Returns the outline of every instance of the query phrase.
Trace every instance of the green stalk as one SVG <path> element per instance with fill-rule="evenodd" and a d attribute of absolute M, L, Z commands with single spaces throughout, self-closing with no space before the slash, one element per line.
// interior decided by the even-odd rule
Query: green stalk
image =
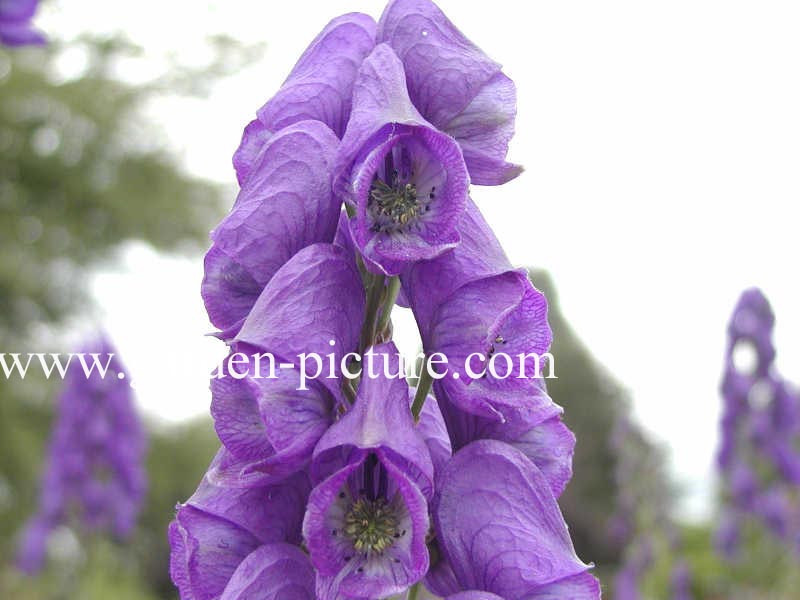
<path fill-rule="evenodd" d="M 422 363 L 422 368 L 417 383 L 417 388 L 411 409 L 415 421 L 418 421 L 423 407 L 433 382 L 433 378 L 430 373 L 427 357 Z"/>
<path fill-rule="evenodd" d="M 392 310 L 395 303 L 401 287 L 399 276 L 395 276 L 390 278 L 387 288 L 387 296 L 383 304 L 381 316 L 376 331 L 379 334 L 385 331 L 391 319 Z"/>
<path fill-rule="evenodd" d="M 406 600 L 416 600 L 418 596 L 420 585 L 419 581 L 409 589 L 407 593 Z"/>
<path fill-rule="evenodd" d="M 374 343 L 376 332 L 376 324 L 377 314 L 380 307 L 385 285 L 385 275 L 371 275 L 367 289 L 367 296 L 365 320 L 363 324 L 362 329 L 359 347 L 359 353 L 362 354 Z"/>

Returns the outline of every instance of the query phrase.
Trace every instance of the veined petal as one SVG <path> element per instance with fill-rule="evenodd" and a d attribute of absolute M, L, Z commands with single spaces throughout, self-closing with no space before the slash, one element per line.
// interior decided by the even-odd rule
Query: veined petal
<path fill-rule="evenodd" d="M 460 592 L 446 597 L 446 600 L 505 600 L 502 598 L 494 594 L 482 591 L 471 590 L 471 591 Z"/>
<path fill-rule="evenodd" d="M 501 67 L 462 34 L 433 2 L 426 0 L 393 0 L 386 8 L 379 22 L 377 40 L 391 45 L 403 63 L 407 75 L 409 95 L 423 116 L 435 126 L 453 136 L 461 144 L 472 182 L 481 185 L 495 185 L 506 182 L 520 173 L 521 168 L 505 162 L 509 141 L 513 135 L 516 112 L 516 91 L 514 83 L 501 72 Z"/>
<path fill-rule="evenodd" d="M 585 573 L 588 568 L 576 555 L 565 523 L 547 482 L 536 466 L 519 451 L 504 443 L 492 440 L 480 440 L 467 446 L 455 454 L 438 478 L 437 497 L 433 509 L 437 540 L 463 590 L 482 590 L 507 598 L 528 598 L 545 591 L 552 585 Z"/>
<path fill-rule="evenodd" d="M 413 310 L 422 335 L 429 330 L 433 312 L 460 287 L 473 281 L 500 274 L 513 269 L 500 244 L 478 208 L 469 197 L 458 227 L 461 241 L 456 248 L 432 260 L 417 262 L 401 275 L 404 291 Z"/>
<path fill-rule="evenodd" d="M 480 416 L 463 411 L 447 400 L 447 392 L 438 385 L 439 395 L 442 399 L 440 403 L 455 451 L 478 439 L 494 439 L 510 444 L 523 452 L 539 469 L 546 478 L 555 497 L 559 497 L 572 477 L 572 461 L 575 445 L 575 436 L 560 419 L 563 409 L 552 401 L 548 395 L 543 380 L 536 380 L 531 396 L 523 409 L 504 411 L 505 422 Z"/>
<path fill-rule="evenodd" d="M 364 312 L 365 299 L 360 275 L 346 251 L 339 247 L 328 244 L 315 244 L 300 251 L 281 267 L 262 292 L 235 339 L 234 344 L 245 344 L 271 353 L 299 367 L 301 355 L 305 354 L 328 358 L 329 353 L 334 355 L 334 373 L 339 374 L 341 358 L 344 354 L 356 349 Z M 339 383 L 324 377 L 317 380 L 324 385 L 338 389 Z M 315 360 L 309 360 L 305 368 L 314 370 L 306 375 L 312 377 L 317 368 Z"/>
<path fill-rule="evenodd" d="M 260 600 L 315 600 L 315 578 L 314 571 L 307 556 L 296 546 L 283 543 L 276 543 L 261 546 L 248 555 L 239 565 L 225 588 L 220 600 L 250 600 L 256 598 Z"/>
<path fill-rule="evenodd" d="M 243 187 L 231 212 L 211 234 L 213 245 L 206 257 L 206 271 L 201 290 L 211 321 L 229 338 L 236 332 L 263 289 L 283 264 L 303 248 L 315 243 L 333 241 L 339 217 L 340 204 L 332 195 L 330 181 L 334 157 L 338 141 L 333 132 L 320 122 L 304 120 L 274 135 L 257 156 L 252 173 Z"/>
<path fill-rule="evenodd" d="M 375 45 L 375 22 L 371 17 L 358 13 L 349 13 L 333 19 L 313 41 L 301 57 L 280 89 L 258 112 L 258 117 L 245 128 L 240 145 L 234 155 L 233 161 L 239 183 L 243 185 L 252 170 L 253 159 L 267 140 L 281 129 L 303 120 L 314 120 L 326 124 L 338 137 L 342 137 L 350 115 L 353 83 L 361 63 Z"/>
<path fill-rule="evenodd" d="M 277 485 L 245 489 L 216 485 L 207 475 L 193 496 L 184 504 L 179 506 L 175 519 L 169 526 L 169 539 L 171 548 L 170 574 L 183 600 L 212 600 L 218 598 L 243 560 L 263 543 L 284 542 L 299 543 L 303 508 L 309 492 L 309 483 L 305 474 L 300 473 Z M 211 467 L 225 458 L 225 450 L 220 450 Z"/>
<path fill-rule="evenodd" d="M 526 409 L 537 396 L 537 379 L 545 375 L 552 333 L 547 320 L 547 303 L 545 298 L 530 282 L 524 269 L 471 282 L 460 288 L 438 308 L 432 317 L 430 330 L 420 328 L 426 353 L 440 352 L 447 356 L 450 372 L 436 387 L 445 392 L 448 400 L 465 411 L 502 421 L 507 410 Z"/>
<path fill-rule="evenodd" d="M 300 120 L 311 119 L 323 122 L 335 132 L 338 137 L 343 136 L 350 114 L 353 83 L 363 60 L 374 49 L 376 24 L 372 17 L 359 13 L 349 13 L 333 19 L 311 43 L 299 60 L 277 94 L 258 111 L 258 118 L 269 130 L 274 132 Z"/>
<path fill-rule="evenodd" d="M 260 379 L 254 374 L 243 379 L 228 376 L 212 379 L 212 414 L 217 433 L 225 446 L 236 459 L 218 462 L 211 471 L 213 479 L 227 483 L 248 486 L 277 481 L 305 467 L 310 460 L 315 446 L 334 418 L 334 409 L 339 401 L 319 381 L 308 381 L 306 390 L 301 390 L 299 374 L 292 370 L 275 369 L 274 378 L 270 378 L 269 367 L 263 366 Z"/>

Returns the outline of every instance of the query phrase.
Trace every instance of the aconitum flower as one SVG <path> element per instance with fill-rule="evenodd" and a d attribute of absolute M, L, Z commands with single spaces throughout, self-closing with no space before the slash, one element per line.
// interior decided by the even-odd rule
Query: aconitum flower
<path fill-rule="evenodd" d="M 93 367 L 88 377 L 78 359 L 74 355 L 66 372 L 48 453 L 48 460 L 42 481 L 38 510 L 23 535 L 18 563 L 23 570 L 30 573 L 38 571 L 43 565 L 47 540 L 51 531 L 60 524 L 75 526 L 88 532 L 105 531 L 122 540 L 131 533 L 145 491 L 146 481 L 143 465 L 145 446 L 145 433 L 135 411 L 127 374 L 111 343 L 104 337 L 89 343 L 80 350 L 87 365 Z M 90 354 L 94 354 L 100 363 L 93 363 Z M 98 365 L 106 369 L 104 375 Z"/>
<path fill-rule="evenodd" d="M 387 377 L 381 370 L 377 377 L 364 376 L 354 405 L 321 439 L 314 453 L 311 472 L 316 485 L 311 494 L 304 524 L 304 534 L 312 561 L 318 572 L 318 596 L 324 600 L 336 598 L 336 593 L 351 597 L 383 598 L 403 591 L 423 578 L 429 567 L 429 557 L 426 545 L 429 523 L 427 503 L 433 496 L 433 464 L 424 440 L 415 429 L 409 403 L 409 390 L 405 380 Z M 372 348 L 370 355 L 390 360 L 398 354 L 393 343 Z"/>
<path fill-rule="evenodd" d="M 308 559 L 300 550 L 302 517 L 310 486 L 306 474 L 299 472 L 279 483 L 247 488 L 229 487 L 215 482 L 207 475 L 195 493 L 186 503 L 179 505 L 175 520 L 170 524 L 169 537 L 171 547 L 170 574 L 184 600 L 194 600 L 299 597 L 313 598 L 314 575 Z M 221 449 L 211 465 L 211 470 L 226 458 L 227 450 Z"/>
<path fill-rule="evenodd" d="M 230 454 L 218 464 L 220 471 L 216 476 L 255 481 L 275 480 L 300 469 L 307 463 L 317 442 L 334 420 L 337 408 L 342 406 L 341 356 L 357 349 L 359 327 L 364 317 L 364 295 L 358 270 L 342 249 L 329 244 L 315 244 L 300 251 L 278 270 L 264 289 L 232 343 L 232 354 L 241 353 L 246 357 L 270 354 L 275 364 L 269 365 L 269 357 L 263 356 L 258 364 L 248 363 L 242 373 L 232 373 L 228 367 L 233 361 L 225 361 L 225 369 L 212 379 L 212 412 L 217 433 Z M 327 377 L 313 378 L 314 372 L 303 372 L 299 357 L 306 353 L 324 357 L 333 356 L 336 367 L 333 379 Z M 320 366 L 312 360 L 306 368 L 315 370 Z M 302 385 L 302 376 L 308 377 L 307 385 Z M 280 365 L 293 365 L 292 369 L 280 368 Z"/>
<path fill-rule="evenodd" d="M 493 440 L 482 440 L 473 443 L 457 452 L 438 478 L 433 513 L 437 544 L 452 575 L 447 585 L 457 588 L 442 589 L 434 583 L 431 590 L 443 597 L 463 591 L 483 591 L 510 600 L 529 598 L 568 598 L 579 600 L 600 598 L 599 582 L 588 573 L 589 566 L 580 561 L 575 554 L 565 523 L 545 477 L 525 455 L 509 445 Z"/>
<path fill-rule="evenodd" d="M 526 409 L 506 411 L 504 422 L 468 413 L 452 405 L 443 393 L 439 404 L 451 435 L 453 450 L 458 450 L 473 441 L 481 439 L 495 439 L 508 443 L 524 453 L 537 467 L 547 479 L 554 497 L 558 498 L 564 490 L 572 475 L 572 461 L 575 445 L 575 436 L 561 420 L 562 408 L 553 402 L 547 394 L 544 380 L 536 380 L 539 395 L 529 398 L 529 405 Z"/>
<path fill-rule="evenodd" d="M 45 38 L 31 26 L 31 21 L 38 7 L 38 0 L 0 0 L 0 43 L 10 46 L 19 46 L 31 44 L 44 44 Z"/>
<path fill-rule="evenodd" d="M 352 208 L 354 215 L 350 222 L 352 240 L 370 264 L 388 275 L 397 275 L 412 262 L 432 258 L 453 247 L 459 242 L 457 226 L 466 203 L 469 179 L 461 151 L 454 139 L 430 125 L 418 112 L 409 98 L 402 63 L 387 44 L 379 44 L 362 65 L 354 85 L 352 114 L 338 154 L 334 189 Z"/>
<path fill-rule="evenodd" d="M 280 267 L 301 249 L 315 243 L 333 241 L 341 207 L 331 194 L 330 182 L 338 138 L 320 121 L 301 121 L 277 133 L 260 149 L 252 164 L 253 174 L 243 185 L 232 211 L 211 234 L 213 244 L 206 256 L 202 294 L 211 322 L 222 330 L 221 337 L 228 339 L 234 337 L 264 288 Z"/>

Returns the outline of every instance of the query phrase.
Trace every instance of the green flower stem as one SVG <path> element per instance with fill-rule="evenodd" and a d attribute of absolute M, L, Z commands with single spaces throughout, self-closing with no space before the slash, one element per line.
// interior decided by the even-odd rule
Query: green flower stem
<path fill-rule="evenodd" d="M 376 334 L 376 323 L 377 317 L 385 287 L 385 275 L 370 275 L 368 280 L 367 289 L 367 296 L 365 320 L 362 327 L 361 336 L 359 347 L 359 353 L 362 354 L 374 343 Z"/>
<path fill-rule="evenodd" d="M 395 303 L 401 287 L 399 276 L 390 277 L 387 288 L 387 295 L 382 307 L 382 310 L 379 322 L 376 330 L 378 334 L 384 332 L 388 326 L 391 319 L 392 310 Z"/>
<path fill-rule="evenodd" d="M 415 421 L 418 421 L 423 407 L 433 382 L 433 378 L 429 371 L 429 362 L 428 364 L 427 356 L 422 362 L 422 366 L 417 383 L 417 388 L 411 410 Z"/>
<path fill-rule="evenodd" d="M 406 600 L 415 600 L 417 599 L 420 587 L 420 583 L 418 582 L 409 589 L 407 593 Z"/>

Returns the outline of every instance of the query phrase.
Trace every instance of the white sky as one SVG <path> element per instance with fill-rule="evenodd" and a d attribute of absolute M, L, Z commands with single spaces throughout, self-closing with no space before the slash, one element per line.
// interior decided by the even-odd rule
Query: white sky
<path fill-rule="evenodd" d="M 525 165 L 528 171 L 504 188 L 473 188 L 474 195 L 514 263 L 547 268 L 555 278 L 563 311 L 595 355 L 633 392 L 638 419 L 659 439 L 670 445 L 676 478 L 687 490 L 686 515 L 702 515 L 710 493 L 719 401 L 717 392 L 727 318 L 742 288 L 761 285 L 777 313 L 778 366 L 785 375 L 800 380 L 800 271 L 797 266 L 800 186 L 800 3 L 769 1 L 759 2 L 684 0 L 657 3 L 631 0 L 537 2 L 440 0 L 439 4 L 463 31 L 504 66 L 519 88 L 519 116 L 510 158 Z M 382 2 L 358 0 L 295 0 L 284 2 L 172 0 L 125 2 L 66 0 L 49 7 L 39 24 L 65 38 L 87 29 L 98 32 L 121 30 L 148 51 L 144 73 L 172 53 L 187 58 L 202 54 L 205 35 L 222 32 L 246 42 L 266 42 L 265 60 L 216 86 L 207 100 L 157 102 L 150 111 L 191 171 L 233 184 L 230 159 L 244 124 L 281 82 L 306 45 L 332 16 L 357 9 L 379 16 Z M 209 329 L 199 297 L 202 260 L 166 258 L 138 245 L 127 252 L 124 266 L 97 276 L 94 290 L 108 328 L 139 383 L 139 401 L 146 411 L 172 421 L 207 412 L 209 401 L 205 377 L 223 351 L 221 343 L 203 336 Z M 158 368 L 165 355 L 173 360 L 178 349 L 189 353 L 178 375 Z M 401 342 L 413 350 L 413 336 L 405 328 Z"/>

